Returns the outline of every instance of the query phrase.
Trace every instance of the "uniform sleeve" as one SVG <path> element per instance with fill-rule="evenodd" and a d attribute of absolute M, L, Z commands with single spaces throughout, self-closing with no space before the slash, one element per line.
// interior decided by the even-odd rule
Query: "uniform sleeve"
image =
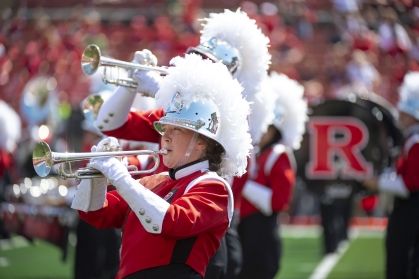
<path fill-rule="evenodd" d="M 224 226 L 226 230 L 229 224 L 228 215 L 228 192 L 223 183 L 213 182 L 201 182 L 196 185 L 180 198 L 170 205 L 163 220 L 162 234 L 174 237 L 190 237 Z"/>
<path fill-rule="evenodd" d="M 143 141 L 155 143 L 160 143 L 160 134 L 154 130 L 153 123 L 163 117 L 164 113 L 163 109 L 156 109 L 158 110 L 146 111 L 131 111 L 128 116 L 127 121 L 120 127 L 114 130 L 107 131 L 103 131 L 104 135 L 111 136 L 121 139 L 131 140 L 138 141 Z"/>
<path fill-rule="evenodd" d="M 105 202 L 104 206 L 100 209 L 96 211 L 90 211 L 86 213 L 82 211 L 78 211 L 80 218 L 90 224 L 99 229 L 112 228 L 121 228 L 123 224 L 126 215 L 129 208 L 128 205 L 120 195 L 116 191 L 112 191 L 107 193 Z"/>
<path fill-rule="evenodd" d="M 292 190 L 295 183 L 295 173 L 291 165 L 291 163 L 287 153 L 282 153 L 279 157 L 272 169 L 270 174 L 270 178 L 272 193 L 272 210 L 277 211 L 284 210 L 288 208 L 288 203 L 290 202 L 292 194 Z"/>
<path fill-rule="evenodd" d="M 403 175 L 403 180 L 406 187 L 410 192 L 419 190 L 419 165 L 418 161 L 419 155 L 419 143 L 415 143 L 410 149 L 407 155 L 407 159 L 403 163 L 404 165 L 402 166 L 403 172 L 402 177 Z"/>
<path fill-rule="evenodd" d="M 236 208 L 240 208 L 240 206 L 242 198 L 242 192 L 246 182 L 247 182 L 249 177 L 248 172 L 247 172 L 240 177 L 238 177 L 234 176 L 232 185 L 232 189 L 234 200 L 234 207 Z"/>

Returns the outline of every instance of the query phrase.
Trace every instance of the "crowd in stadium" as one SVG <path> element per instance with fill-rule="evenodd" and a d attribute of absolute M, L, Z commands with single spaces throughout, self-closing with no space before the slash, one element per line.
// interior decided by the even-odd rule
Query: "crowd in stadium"
<path fill-rule="evenodd" d="M 349 83 L 360 83 L 395 103 L 394 91 L 408 69 L 418 69 L 419 49 L 417 35 L 419 28 L 419 8 L 413 7 L 411 1 L 357 1 L 337 1 L 327 10 L 319 10 L 304 1 L 281 1 L 257 5 L 249 1 L 242 2 L 240 6 L 251 18 L 255 19 L 264 32 L 270 39 L 270 51 L 273 57 L 271 69 L 283 73 L 302 82 L 305 86 L 307 95 L 315 95 L 334 96 L 339 88 Z M 196 20 L 205 16 L 205 10 L 201 10 L 200 1 L 181 1 L 171 6 L 172 10 L 152 17 L 142 14 L 122 21 L 116 15 L 105 22 L 96 10 L 84 15 L 82 6 L 75 7 L 67 20 L 54 20 L 39 7 L 30 20 L 23 6 L 17 11 L 5 10 L 2 16 L 0 41 L 1 47 L 1 96 L 16 109 L 22 89 L 30 78 L 39 74 L 53 74 L 57 81 L 60 101 L 68 101 L 73 106 L 78 106 L 80 102 L 88 93 L 89 81 L 80 69 L 81 53 L 88 44 L 95 43 L 100 47 L 104 55 L 126 61 L 130 60 L 134 51 L 141 49 L 149 49 L 157 56 L 160 65 L 168 65 L 171 58 L 184 52 L 186 48 L 199 42 L 200 22 Z"/>

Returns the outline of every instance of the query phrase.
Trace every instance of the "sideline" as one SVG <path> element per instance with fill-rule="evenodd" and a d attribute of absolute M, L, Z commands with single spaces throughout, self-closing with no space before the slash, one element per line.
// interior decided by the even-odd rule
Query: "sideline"
<path fill-rule="evenodd" d="M 351 242 L 359 237 L 359 230 L 352 230 L 350 234 L 350 237 L 348 241 L 342 242 L 336 252 L 331 254 L 326 255 L 316 268 L 309 278 L 310 279 L 323 279 L 327 278 L 327 277 L 331 271 L 345 253 L 349 247 Z"/>

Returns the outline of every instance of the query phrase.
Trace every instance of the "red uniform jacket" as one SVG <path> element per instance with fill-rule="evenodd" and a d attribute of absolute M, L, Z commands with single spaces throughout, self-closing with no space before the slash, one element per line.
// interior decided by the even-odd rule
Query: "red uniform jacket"
<path fill-rule="evenodd" d="M 164 217 L 161 234 L 153 234 L 146 231 L 135 214 L 130 210 L 129 206 L 121 196 L 115 191 L 109 192 L 104 207 L 100 210 L 86 213 L 79 211 L 80 218 L 100 229 L 107 228 L 123 228 L 120 269 L 117 278 L 123 278 L 130 274 L 146 269 L 176 263 L 185 263 L 204 276 L 209 260 L 214 254 L 220 244 L 220 240 L 224 235 L 229 224 L 228 213 L 228 192 L 222 180 L 201 181 L 191 188 L 185 191 L 190 182 L 199 177 L 207 174 L 197 170 L 173 181 L 166 175 L 156 175 L 142 179 L 141 183 L 171 204 Z"/>
<path fill-rule="evenodd" d="M 409 135 L 405 141 L 403 148 L 403 155 L 398 159 L 396 164 L 397 168 L 397 174 L 401 175 L 404 183 L 406 187 L 410 192 L 414 192 L 419 191 L 419 164 L 418 160 L 419 156 L 419 134 L 416 129 L 416 132 Z"/>
<path fill-rule="evenodd" d="M 111 136 L 122 139 L 138 141 L 143 141 L 155 143 L 160 143 L 160 134 L 154 130 L 153 122 L 160 120 L 160 118 L 164 116 L 164 112 L 163 109 L 155 109 L 157 110 L 145 111 L 132 111 L 130 112 L 126 121 L 122 126 L 114 130 L 108 131 L 102 131 L 105 135 Z"/>
<path fill-rule="evenodd" d="M 271 189 L 272 193 L 271 206 L 273 212 L 275 212 L 287 209 L 292 194 L 292 190 L 295 182 L 295 162 L 292 153 L 286 152 L 286 148 L 281 144 L 277 144 L 262 151 L 256 159 L 257 169 L 257 176 L 253 179 L 255 182 Z M 259 211 L 253 204 L 244 197 L 242 197 L 240 215 L 242 219 L 250 215 Z"/>

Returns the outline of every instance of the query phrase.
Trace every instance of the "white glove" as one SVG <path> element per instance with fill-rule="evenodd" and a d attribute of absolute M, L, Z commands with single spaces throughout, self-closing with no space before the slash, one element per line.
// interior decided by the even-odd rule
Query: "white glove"
<path fill-rule="evenodd" d="M 132 77 L 138 84 L 136 91 L 144 96 L 146 96 L 154 98 L 157 92 L 160 88 L 159 84 L 162 79 L 162 78 L 159 73 L 155 71 L 151 71 L 141 70 L 137 69 Z"/>
<path fill-rule="evenodd" d="M 159 83 L 162 78 L 159 73 L 153 71 L 136 69 L 135 71 L 129 70 L 129 77 L 133 78 L 138 84 L 136 91 L 137 92 L 150 97 L 154 97 L 156 93 L 159 89 Z M 156 56 L 152 54 L 149 50 L 145 49 L 141 51 L 136 51 L 132 63 L 136 63 L 149 66 L 157 66 L 157 60 Z"/>
<path fill-rule="evenodd" d="M 112 151 L 121 150 L 121 148 L 118 141 L 115 137 L 108 137 L 103 139 L 98 143 L 97 147 L 96 145 L 92 145 L 91 152 L 105 152 Z"/>
<path fill-rule="evenodd" d="M 145 49 L 141 51 L 136 51 L 134 55 L 134 59 L 133 59 L 132 63 L 136 63 L 149 66 L 157 66 L 158 62 L 157 57 L 150 51 L 151 50 Z"/>
<path fill-rule="evenodd" d="M 109 181 L 113 185 L 117 188 L 125 182 L 123 180 L 132 179 L 125 164 L 116 158 L 114 157 L 108 157 L 102 158 L 92 159 L 90 163 L 86 166 L 99 170 Z"/>

